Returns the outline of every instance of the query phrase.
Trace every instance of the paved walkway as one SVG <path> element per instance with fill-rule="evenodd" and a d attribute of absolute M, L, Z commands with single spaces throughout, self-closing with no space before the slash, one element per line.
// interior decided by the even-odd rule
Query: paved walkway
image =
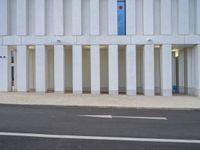
<path fill-rule="evenodd" d="M 125 96 L 127 95 L 111 96 L 105 94 L 98 96 L 93 95 L 89 94 L 77 95 L 67 94 L 45 93 L 46 94 L 28 93 L 0 93 L 0 104 L 9 104 L 30 105 L 51 105 L 72 106 L 86 106 L 107 107 L 122 107 L 143 108 L 159 108 L 180 109 L 200 109 L 200 98 L 196 97 L 188 96 L 183 95 L 183 96 L 164 97 L 158 96 L 151 97 L 141 96 Z"/>

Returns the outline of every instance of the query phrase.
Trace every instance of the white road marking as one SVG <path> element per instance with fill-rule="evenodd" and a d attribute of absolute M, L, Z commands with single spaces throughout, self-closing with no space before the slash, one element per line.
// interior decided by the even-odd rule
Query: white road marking
<path fill-rule="evenodd" d="M 78 116 L 85 117 L 97 118 L 101 118 L 112 119 L 112 116 L 110 115 L 80 115 Z"/>
<path fill-rule="evenodd" d="M 0 132 L 0 136 L 6 136 L 23 137 L 28 137 L 43 138 L 60 139 L 70 139 L 87 140 L 98 140 L 115 141 L 124 141 L 141 142 L 147 142 L 164 143 L 185 143 L 196 144 L 200 144 L 200 140 L 188 139 L 169 139 L 151 138 L 143 138 L 125 137 L 116 137 L 98 136 L 89 136 L 71 135 L 63 135 L 47 134 L 43 134 L 27 133 L 23 133 L 5 132 Z"/>
<path fill-rule="evenodd" d="M 80 115 L 78 116 L 84 117 L 99 118 L 105 118 L 110 119 L 114 118 L 129 119 L 140 119 L 155 120 L 167 120 L 167 118 L 165 117 L 150 117 L 142 116 L 144 117 L 138 116 L 119 116 L 105 115 Z"/>

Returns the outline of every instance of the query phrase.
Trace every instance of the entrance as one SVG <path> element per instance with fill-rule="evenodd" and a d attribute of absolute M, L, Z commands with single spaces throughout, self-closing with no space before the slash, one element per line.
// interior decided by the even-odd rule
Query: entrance
<path fill-rule="evenodd" d="M 11 81 L 10 79 L 11 83 L 11 91 L 16 91 L 16 50 L 15 49 L 11 49 L 10 54 L 10 59 L 11 57 L 9 65 L 10 64 L 9 68 L 10 66 L 11 68 Z"/>

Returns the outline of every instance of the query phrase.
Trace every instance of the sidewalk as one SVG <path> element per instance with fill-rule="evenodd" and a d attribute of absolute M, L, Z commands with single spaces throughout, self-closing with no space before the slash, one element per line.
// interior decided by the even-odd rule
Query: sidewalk
<path fill-rule="evenodd" d="M 97 96 L 89 94 L 77 95 L 67 94 L 47 93 L 43 94 L 31 93 L 19 93 L 15 92 L 17 93 L 0 93 L 0 104 L 9 104 L 30 105 L 50 105 L 71 106 L 85 106 L 106 107 L 120 107 L 141 108 L 156 108 L 177 109 L 200 109 L 200 98 L 196 97 L 188 96 L 180 96 L 166 97 L 156 96 L 152 97 L 140 96 L 128 96 L 124 95 L 114 96 L 110 96 L 106 94 L 104 95 Z"/>

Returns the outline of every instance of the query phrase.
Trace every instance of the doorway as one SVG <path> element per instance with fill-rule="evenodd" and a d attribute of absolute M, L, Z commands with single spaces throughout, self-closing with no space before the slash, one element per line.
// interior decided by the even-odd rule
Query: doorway
<path fill-rule="evenodd" d="M 10 59 L 10 64 L 9 62 L 10 72 L 11 80 L 8 80 L 12 83 L 10 83 L 11 85 L 11 89 L 12 93 L 14 91 L 16 91 L 17 84 L 16 86 L 17 83 L 16 82 L 17 77 L 16 79 L 16 72 L 17 74 L 16 69 L 17 69 L 16 64 L 17 60 L 15 59 L 17 59 L 16 54 L 16 50 L 15 49 L 11 49 L 9 54 L 10 56 L 9 55 Z"/>

